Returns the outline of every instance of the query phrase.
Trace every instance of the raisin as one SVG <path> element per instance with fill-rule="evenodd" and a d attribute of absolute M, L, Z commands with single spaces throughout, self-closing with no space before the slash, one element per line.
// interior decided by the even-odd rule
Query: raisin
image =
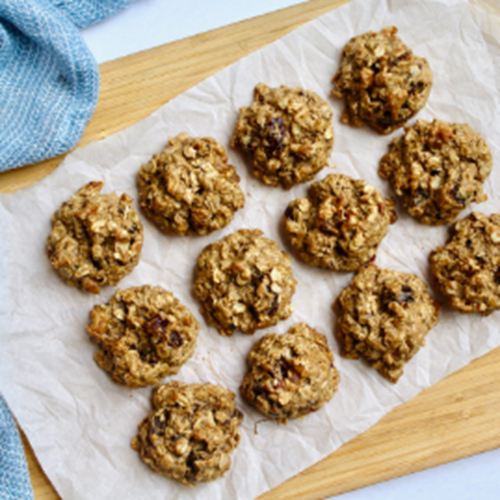
<path fill-rule="evenodd" d="M 450 191 L 450 195 L 453 197 L 455 201 L 461 205 L 465 205 L 467 200 L 467 199 L 459 195 L 460 185 L 461 184 L 456 184 Z"/>
<path fill-rule="evenodd" d="M 293 207 L 290 206 L 289 205 L 285 211 L 285 217 L 290 220 L 294 220 L 293 213 L 294 212 Z"/>
<path fill-rule="evenodd" d="M 176 348 L 182 345 L 184 342 L 182 337 L 178 331 L 173 331 L 169 333 L 168 340 L 168 344 Z"/>
<path fill-rule="evenodd" d="M 285 127 L 281 118 L 277 117 L 271 119 L 268 123 L 266 132 L 265 139 L 268 145 L 265 150 L 268 157 L 278 156 L 284 146 L 284 141 L 286 137 L 286 132 Z"/>
<path fill-rule="evenodd" d="M 149 321 L 146 325 L 146 330 L 150 335 L 160 337 L 164 337 L 166 333 L 167 328 L 169 324 L 169 320 L 165 318 L 161 318 L 158 314 L 153 320 Z"/>
<path fill-rule="evenodd" d="M 432 176 L 436 176 L 440 174 L 440 171 L 438 170 L 433 169 L 430 171 L 430 175 Z"/>

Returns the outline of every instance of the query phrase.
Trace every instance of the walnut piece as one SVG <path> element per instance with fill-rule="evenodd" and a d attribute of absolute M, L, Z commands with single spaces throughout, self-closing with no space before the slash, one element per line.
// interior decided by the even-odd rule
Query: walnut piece
<path fill-rule="evenodd" d="M 284 219 L 286 233 L 292 245 L 304 261 L 313 265 L 337 271 L 355 271 L 362 265 L 374 258 L 380 243 L 387 232 L 388 226 L 397 220 L 393 199 L 384 199 L 381 194 L 367 182 L 363 180 L 356 180 L 344 175 L 332 174 L 321 181 L 313 183 L 310 187 L 308 197 L 297 199 L 291 202 L 285 212 Z"/>
<path fill-rule="evenodd" d="M 99 347 L 95 357 L 97 364 L 111 375 L 115 382 L 132 387 L 139 387 L 154 385 L 162 380 L 165 376 L 177 373 L 182 365 L 194 352 L 199 329 L 198 323 L 187 308 L 169 292 L 160 287 L 146 285 L 125 290 L 117 290 L 108 303 L 95 306 L 90 315 L 90 323 L 87 330 L 92 339 Z"/>
<path fill-rule="evenodd" d="M 240 389 L 244 398 L 266 416 L 277 420 L 281 423 L 286 423 L 287 419 L 301 418 L 319 409 L 332 398 L 337 389 L 339 381 L 338 371 L 333 365 L 333 355 L 324 336 L 304 323 L 293 325 L 286 334 L 279 336 L 275 334 L 267 334 L 256 343 L 249 355 L 249 370 L 245 376 Z"/>
<path fill-rule="evenodd" d="M 265 328 L 289 317 L 293 311 L 291 301 L 297 283 L 293 276 L 290 257 L 272 240 L 263 236 L 262 230 L 243 229 L 229 235 L 207 246 L 199 256 L 195 272 L 194 291 L 201 303 L 201 311 L 208 323 L 217 328 L 222 336 L 231 336 L 236 328 L 247 334 L 253 334 L 255 330 Z"/>
<path fill-rule="evenodd" d="M 415 275 L 398 271 L 378 268 L 374 263 L 360 269 L 354 277 L 350 285 L 342 291 L 336 304 L 339 310 L 338 323 L 338 337 L 341 343 L 343 356 L 354 359 L 363 358 L 385 378 L 395 383 L 403 373 L 404 366 L 425 343 L 425 336 L 438 322 L 441 305 L 431 297 L 424 282 Z"/>
<path fill-rule="evenodd" d="M 250 107 L 240 108 L 240 116 L 233 135 L 231 145 L 253 155 L 254 175 L 268 185 L 279 186 L 289 189 L 295 184 L 309 181 L 327 164 L 333 145 L 334 138 L 332 120 L 333 114 L 328 104 L 312 91 L 299 88 L 291 88 L 284 86 L 272 89 L 260 82 L 255 89 L 255 98 Z"/>
<path fill-rule="evenodd" d="M 52 229 L 47 241 L 48 256 L 53 267 L 66 282 L 83 290 L 98 294 L 102 286 L 115 285 L 137 265 L 142 247 L 143 239 L 143 230 L 142 225 L 132 205 L 132 200 L 126 193 L 118 197 L 115 193 L 99 194 L 103 186 L 103 182 L 90 182 L 64 203 L 54 214 L 51 219 Z"/>
<path fill-rule="evenodd" d="M 473 213 L 453 224 L 451 236 L 447 244 L 431 252 L 430 257 L 431 271 L 440 290 L 453 308 L 463 313 L 480 313 L 488 315 L 500 308 L 500 214 L 493 214 L 489 216 L 479 213 Z"/>
<path fill-rule="evenodd" d="M 384 178 L 389 180 L 396 195 L 401 198 L 403 205 L 410 214 L 422 223 L 436 225 L 452 222 L 464 208 L 472 202 L 478 203 L 486 200 L 487 196 L 482 189 L 482 185 L 490 173 L 492 166 L 492 157 L 488 146 L 482 137 L 466 124 L 448 123 L 437 120 L 429 123 L 419 119 L 413 127 L 405 127 L 405 132 L 402 137 L 394 139 L 390 145 L 389 151 L 380 161 L 379 174 Z"/>
<path fill-rule="evenodd" d="M 227 154 L 223 147 L 212 138 L 191 138 L 185 132 L 174 138 L 169 139 L 169 145 L 159 154 L 154 155 L 151 161 L 141 167 L 138 177 L 139 198 L 141 207 L 151 220 L 163 231 L 168 234 L 185 235 L 192 234 L 205 235 L 224 227 L 232 221 L 235 212 L 245 205 L 245 197 L 239 186 L 239 178 L 234 167 L 228 164 Z"/>
<path fill-rule="evenodd" d="M 388 134 L 400 127 L 424 106 L 428 98 L 432 83 L 432 72 L 426 59 L 417 56 L 396 36 L 397 27 L 385 27 L 380 33 L 370 32 L 353 38 L 344 46 L 340 67 L 333 80 L 335 87 L 332 94 L 340 98 L 345 98 L 345 110 L 341 118 L 344 123 L 354 126 L 362 126 L 366 123 L 382 134 Z"/>
<path fill-rule="evenodd" d="M 132 442 L 132 447 L 138 452 L 145 463 L 158 473 L 188 486 L 194 486 L 198 483 L 212 481 L 220 477 L 230 468 L 231 460 L 230 455 L 240 442 L 239 428 L 244 416 L 236 407 L 234 401 L 235 395 L 228 389 L 207 383 L 203 385 L 172 382 L 157 386 L 153 391 L 152 397 L 153 411 L 139 424 L 139 432 Z"/>

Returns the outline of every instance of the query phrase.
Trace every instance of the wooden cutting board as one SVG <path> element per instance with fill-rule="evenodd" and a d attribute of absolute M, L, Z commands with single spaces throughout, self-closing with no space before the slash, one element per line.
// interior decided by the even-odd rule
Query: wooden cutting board
<path fill-rule="evenodd" d="M 500 447 L 500 349 L 496 349 L 393 411 L 371 429 L 314 466 L 262 496 L 259 500 L 306 499 L 320 499 L 495 448 Z M 95 113 L 87 127 L 79 146 L 108 136 L 144 118 L 170 99 L 231 63 L 284 35 L 300 25 L 343 4 L 348 0 L 311 0 L 303 4 L 133 55 L 101 65 L 101 86 L 99 102 Z M 46 176 L 59 165 L 63 157 L 0 174 L 0 192 L 11 192 L 29 185 Z M 59 498 L 42 471 L 27 441 L 23 435 L 36 500 L 54 500 Z"/>

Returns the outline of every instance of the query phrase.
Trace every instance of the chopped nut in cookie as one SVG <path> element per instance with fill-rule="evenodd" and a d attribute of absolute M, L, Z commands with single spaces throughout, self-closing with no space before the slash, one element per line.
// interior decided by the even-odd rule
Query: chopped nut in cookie
<path fill-rule="evenodd" d="M 140 423 L 138 435 L 132 440 L 132 448 L 139 452 L 142 460 L 156 472 L 187 486 L 195 486 L 199 483 L 213 481 L 224 475 L 231 465 L 231 454 L 241 441 L 239 428 L 244 416 L 236 407 L 234 401 L 235 395 L 229 389 L 207 383 L 202 385 L 172 382 L 155 387 L 152 396 L 153 411 Z"/>
<path fill-rule="evenodd" d="M 101 286 L 116 285 L 125 276 L 129 274 L 139 261 L 143 240 L 143 230 L 142 225 L 132 205 L 132 200 L 126 193 L 118 197 L 115 193 L 100 194 L 103 182 L 90 182 L 64 203 L 54 214 L 51 219 L 52 229 L 47 241 L 48 256 L 53 267 L 67 283 L 89 292 L 99 294 Z"/>
<path fill-rule="evenodd" d="M 240 389 L 244 398 L 266 416 L 277 420 L 281 423 L 286 423 L 287 419 L 300 418 L 318 410 L 333 397 L 339 382 L 339 374 L 333 363 L 333 355 L 324 336 L 304 323 L 293 325 L 285 335 L 267 334 L 256 343 L 249 355 L 249 370 L 245 376 Z"/>
<path fill-rule="evenodd" d="M 293 311 L 291 301 L 297 283 L 293 276 L 290 257 L 272 240 L 263 236 L 262 230 L 241 229 L 207 246 L 199 256 L 195 272 L 194 291 L 201 303 L 201 311 L 208 323 L 217 328 L 220 334 L 226 336 L 232 335 L 236 329 L 251 335 L 258 329 L 269 327 L 290 316 Z"/>
<path fill-rule="evenodd" d="M 384 199 L 382 195 L 366 181 L 353 179 L 342 174 L 331 174 L 324 179 L 312 184 L 309 189 L 308 197 L 294 200 L 289 204 L 284 216 L 285 231 L 292 245 L 304 261 L 313 265 L 337 271 L 355 271 L 362 265 L 374 258 L 380 243 L 386 234 L 389 226 L 397 220 L 393 199 Z"/>
<path fill-rule="evenodd" d="M 108 303 L 95 306 L 90 315 L 90 323 L 87 330 L 92 339 L 100 348 L 95 356 L 96 363 L 111 375 L 115 382 L 132 387 L 140 387 L 158 384 L 165 376 L 177 373 L 182 365 L 194 352 L 199 329 L 198 323 L 187 308 L 171 293 L 160 287 L 146 285 L 122 290 L 117 290 Z"/>
<path fill-rule="evenodd" d="M 328 104 L 311 90 L 283 86 L 273 89 L 260 82 L 255 89 L 255 98 L 251 106 L 240 109 L 240 116 L 230 145 L 240 148 L 253 156 L 253 173 L 267 185 L 280 186 L 289 189 L 295 184 L 309 181 L 327 164 L 333 145 L 334 138 L 332 120 L 333 114 Z"/>
<path fill-rule="evenodd" d="M 350 285 L 342 291 L 336 304 L 339 310 L 338 323 L 338 335 L 341 345 L 343 356 L 354 359 L 363 358 L 384 377 L 394 383 L 402 376 L 405 363 L 410 360 L 425 343 L 425 336 L 438 322 L 441 305 L 431 297 L 424 282 L 415 275 L 398 271 L 379 268 L 373 264 L 361 268 L 354 277 Z"/>
<path fill-rule="evenodd" d="M 139 198 L 141 207 L 151 220 L 166 234 L 184 235 L 193 234 L 205 235 L 224 227 L 232 221 L 235 212 L 245 205 L 245 197 L 239 186 L 239 178 L 234 167 L 227 163 L 228 159 L 225 149 L 212 138 L 193 138 L 184 133 L 169 140 L 169 144 L 160 154 L 154 155 L 152 159 L 141 167 L 138 177 Z"/>
<path fill-rule="evenodd" d="M 352 38 L 343 49 L 341 64 L 333 80 L 335 88 L 331 93 L 339 98 L 345 98 L 345 110 L 341 118 L 343 122 L 353 126 L 361 126 L 368 124 L 382 134 L 388 134 L 400 127 L 424 106 L 428 98 L 432 83 L 432 72 L 426 59 L 416 56 L 396 35 L 397 27 L 385 27 L 380 33 L 371 32 Z"/>
<path fill-rule="evenodd" d="M 431 252 L 430 257 L 431 271 L 434 276 L 439 289 L 448 300 L 452 307 L 462 313 L 480 313 L 488 315 L 500 308 L 500 214 L 494 214 L 487 216 L 481 213 L 473 213 L 453 224 L 451 237 L 447 244 Z"/>
<path fill-rule="evenodd" d="M 402 203 L 408 213 L 424 224 L 437 225 L 452 222 L 464 208 L 472 202 L 480 203 L 487 199 L 487 195 L 483 192 L 482 185 L 490 173 L 492 166 L 492 157 L 488 146 L 484 139 L 467 124 L 449 123 L 437 120 L 430 122 L 418 120 L 415 125 L 406 127 L 403 136 L 393 140 L 389 147 L 389 151 L 380 161 L 379 172 L 380 176 L 389 180 L 396 195 L 401 198 Z"/>

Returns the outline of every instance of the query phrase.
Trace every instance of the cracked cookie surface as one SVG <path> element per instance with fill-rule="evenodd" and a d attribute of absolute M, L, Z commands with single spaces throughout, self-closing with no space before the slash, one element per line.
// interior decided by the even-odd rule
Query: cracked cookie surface
<path fill-rule="evenodd" d="M 52 229 L 47 241 L 48 256 L 52 266 L 67 283 L 83 290 L 98 294 L 102 286 L 115 285 L 137 265 L 142 247 L 143 239 L 143 230 L 142 225 L 132 205 L 132 200 L 126 193 L 118 197 L 115 193 L 100 194 L 103 182 L 90 182 L 64 203 L 54 214 L 51 219 Z"/>
<path fill-rule="evenodd" d="M 199 483 L 213 481 L 220 477 L 230 468 L 232 451 L 238 446 L 240 439 L 239 427 L 243 419 L 243 415 L 236 407 L 234 401 L 235 395 L 228 389 L 207 383 L 203 385 L 195 384 L 190 385 L 179 382 L 172 383 L 157 386 L 153 391 L 152 398 L 153 411 L 140 423 L 138 435 L 132 440 L 132 447 L 138 452 L 145 463 L 158 473 L 188 486 L 194 486 Z"/>
<path fill-rule="evenodd" d="M 424 282 L 415 275 L 394 270 L 384 269 L 371 264 L 360 269 L 354 277 L 350 285 L 342 291 L 335 306 L 339 309 L 338 324 L 338 337 L 341 343 L 342 355 L 354 359 L 363 358 L 385 378 L 395 383 L 403 373 L 405 363 L 410 360 L 425 343 L 425 336 L 438 322 L 441 305 L 431 297 Z"/>
<path fill-rule="evenodd" d="M 380 193 L 367 182 L 363 180 L 356 180 L 342 174 L 331 174 L 324 179 L 312 184 L 309 189 L 308 197 L 297 199 L 291 202 L 285 212 L 284 219 L 286 233 L 292 245 L 304 261 L 313 265 L 337 271 L 354 271 L 374 257 L 380 243 L 387 232 L 388 226 L 397 220 L 393 199 L 384 199 Z"/>
<path fill-rule="evenodd" d="M 249 369 L 241 385 L 240 389 L 244 398 L 266 416 L 285 424 L 287 419 L 300 418 L 318 410 L 332 398 L 337 389 L 339 381 L 338 371 L 333 365 L 333 355 L 324 336 L 304 323 L 293 325 L 284 335 L 268 334 L 258 341 L 249 354 Z"/>
<path fill-rule="evenodd" d="M 289 189 L 295 184 L 309 181 L 327 164 L 333 145 L 334 138 L 332 120 L 333 114 L 328 104 L 311 90 L 282 86 L 278 88 L 271 88 L 260 82 L 256 87 L 254 101 L 250 107 L 240 108 L 240 116 L 233 135 L 231 145 L 253 155 L 253 171 L 255 176 L 268 185 L 279 186 Z"/>
<path fill-rule="evenodd" d="M 297 283 L 293 276 L 290 257 L 282 251 L 276 242 L 264 236 L 261 230 L 243 229 L 229 235 L 207 246 L 199 256 L 195 272 L 194 291 L 201 303 L 201 312 L 209 324 L 217 328 L 219 333 L 224 336 L 231 336 L 236 328 L 247 334 L 253 334 L 255 330 L 269 327 L 290 316 L 293 311 L 291 301 Z"/>
<path fill-rule="evenodd" d="M 224 227 L 232 221 L 235 212 L 245 205 L 245 197 L 239 186 L 239 178 L 234 167 L 229 164 L 225 149 L 212 138 L 193 138 L 184 132 L 175 138 L 169 139 L 169 144 L 161 153 L 154 155 L 152 159 L 141 167 L 138 177 L 138 185 L 140 205 L 149 218 L 166 234 L 184 235 L 192 234 L 205 235 Z"/>
<path fill-rule="evenodd" d="M 419 119 L 413 127 L 405 127 L 404 136 L 393 140 L 389 147 L 389 151 L 380 161 L 379 174 L 390 182 L 396 195 L 401 198 L 404 207 L 413 217 L 425 224 L 436 225 L 452 222 L 464 208 L 472 202 L 479 203 L 486 200 L 487 196 L 482 189 L 482 185 L 490 173 L 492 166 L 492 157 L 488 146 L 484 139 L 467 124 L 448 123 L 436 120 L 430 123 Z"/>
<path fill-rule="evenodd" d="M 333 80 L 335 88 L 331 93 L 339 98 L 345 98 L 345 109 L 341 118 L 344 123 L 358 127 L 367 124 L 383 134 L 388 134 L 401 126 L 424 106 L 428 98 L 432 83 L 432 72 L 426 59 L 417 56 L 396 36 L 397 28 L 388 26 L 378 33 L 371 32 L 352 38 L 344 47 L 340 66 Z"/>
<path fill-rule="evenodd" d="M 463 313 L 480 313 L 488 315 L 500 308 L 500 214 L 493 214 L 489 216 L 479 213 L 473 213 L 453 224 L 451 237 L 447 244 L 431 252 L 430 257 L 431 271 L 436 280 L 438 287 L 453 308 Z"/>
<path fill-rule="evenodd" d="M 154 385 L 162 380 L 165 376 L 177 373 L 182 365 L 194 352 L 199 329 L 198 323 L 187 308 L 171 293 L 158 286 L 145 285 L 124 290 L 117 290 L 108 303 L 95 306 L 90 315 L 90 323 L 87 330 L 92 339 L 99 347 L 94 359 L 100 367 L 109 373 L 115 382 L 132 387 L 139 387 Z"/>

